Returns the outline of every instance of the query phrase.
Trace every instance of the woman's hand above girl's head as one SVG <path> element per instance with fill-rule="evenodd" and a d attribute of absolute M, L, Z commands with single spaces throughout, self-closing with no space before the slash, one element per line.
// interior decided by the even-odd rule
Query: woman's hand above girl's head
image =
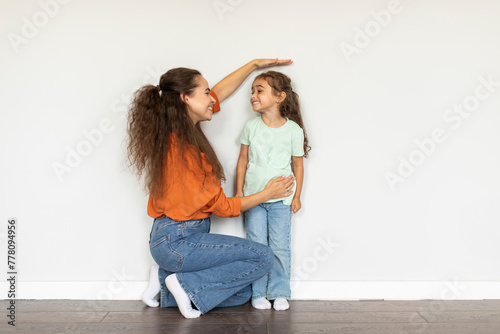
<path fill-rule="evenodd" d="M 273 66 L 286 65 L 292 64 L 294 62 L 290 59 L 283 59 L 276 58 L 272 59 L 255 59 L 251 62 L 257 67 L 255 68 L 261 68 Z"/>

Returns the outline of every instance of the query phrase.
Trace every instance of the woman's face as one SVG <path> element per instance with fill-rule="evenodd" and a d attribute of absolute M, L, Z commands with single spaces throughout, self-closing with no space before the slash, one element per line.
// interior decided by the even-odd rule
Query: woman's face
<path fill-rule="evenodd" d="M 201 121 L 211 120 L 213 111 L 212 110 L 214 105 L 216 101 L 210 94 L 210 89 L 208 83 L 204 77 L 200 76 L 198 78 L 199 84 L 197 88 L 196 88 L 191 95 L 183 95 L 182 97 L 187 106 L 188 114 L 195 124 Z"/>

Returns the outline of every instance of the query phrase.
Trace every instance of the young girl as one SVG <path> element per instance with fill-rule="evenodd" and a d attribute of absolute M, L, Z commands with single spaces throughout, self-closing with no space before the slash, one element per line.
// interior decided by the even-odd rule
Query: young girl
<path fill-rule="evenodd" d="M 269 274 L 252 283 L 252 306 L 259 309 L 271 309 L 270 300 L 274 300 L 274 310 L 285 310 L 289 308 L 288 300 L 291 294 L 290 287 L 290 279 L 291 255 L 290 246 L 291 212 L 296 213 L 301 207 L 300 198 L 303 180 L 303 157 L 307 157 L 310 148 L 302 120 L 298 96 L 292 89 L 290 78 L 280 72 L 268 71 L 257 76 L 252 85 L 251 103 L 253 110 L 259 112 L 260 116 L 247 122 L 240 136 L 241 149 L 237 167 L 236 197 L 247 196 L 261 191 L 269 180 L 280 175 L 289 175 L 293 172 L 296 178 L 296 188 L 292 194 L 286 197 L 270 200 L 244 212 L 247 239 L 270 246 L 274 253 L 274 264 Z"/>

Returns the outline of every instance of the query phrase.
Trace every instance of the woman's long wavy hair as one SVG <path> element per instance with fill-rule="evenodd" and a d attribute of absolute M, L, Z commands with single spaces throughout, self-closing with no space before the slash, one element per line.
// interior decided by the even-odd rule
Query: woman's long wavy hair
<path fill-rule="evenodd" d="M 195 125 L 188 114 L 187 106 L 182 100 L 180 94 L 192 95 L 194 91 L 199 85 L 200 71 L 186 68 L 173 68 L 161 76 L 159 86 L 145 85 L 136 91 L 128 115 L 128 124 L 127 129 L 128 137 L 127 157 L 130 165 L 140 179 L 144 178 L 144 186 L 156 199 L 163 196 L 165 188 L 164 172 L 172 133 L 176 134 L 182 160 L 186 154 L 194 154 L 201 169 L 205 171 L 205 178 L 207 174 L 203 167 L 201 153 L 205 154 L 213 168 L 213 172 L 219 180 L 225 180 L 223 168 L 208 140 L 201 129 L 199 123 Z"/>
<path fill-rule="evenodd" d="M 308 152 L 312 149 L 309 145 L 308 137 L 302 119 L 298 93 L 294 92 L 291 84 L 291 80 L 289 77 L 282 73 L 274 71 L 268 71 L 258 75 L 255 79 L 264 79 L 272 87 L 274 95 L 278 95 L 282 92 L 286 92 L 286 98 L 280 104 L 280 112 L 282 116 L 292 120 L 300 126 L 304 133 L 304 157 L 308 158 Z"/>

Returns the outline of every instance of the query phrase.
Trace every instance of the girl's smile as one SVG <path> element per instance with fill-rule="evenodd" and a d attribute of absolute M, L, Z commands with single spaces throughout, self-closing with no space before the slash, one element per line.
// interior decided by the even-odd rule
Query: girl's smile
<path fill-rule="evenodd" d="M 265 79 L 258 78 L 254 81 L 252 85 L 251 104 L 254 111 L 261 112 L 270 111 L 273 107 L 277 108 L 278 97 L 273 94 L 272 88 Z"/>

